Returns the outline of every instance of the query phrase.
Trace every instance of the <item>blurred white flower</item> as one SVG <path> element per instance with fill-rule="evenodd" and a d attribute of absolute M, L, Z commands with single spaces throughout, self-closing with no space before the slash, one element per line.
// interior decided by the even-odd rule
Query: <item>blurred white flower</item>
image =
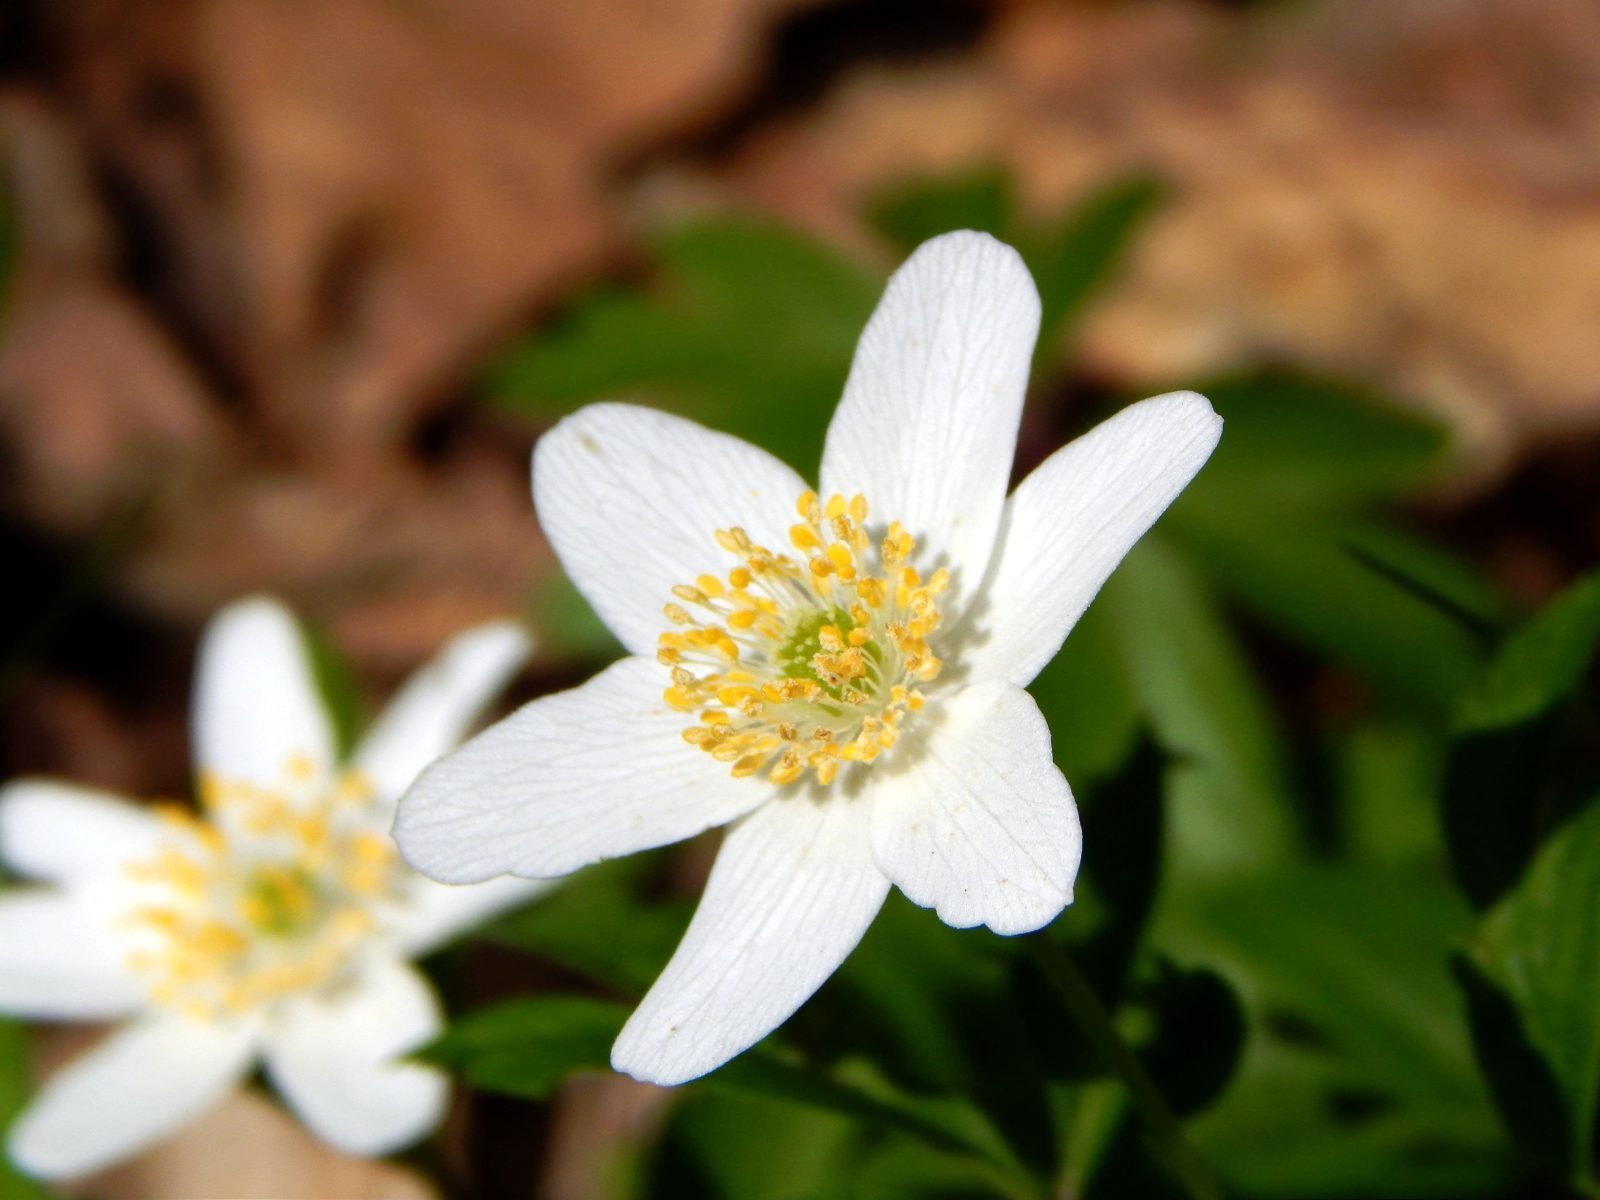
<path fill-rule="evenodd" d="M 564 568 L 631 654 L 578 689 L 537 700 L 425 771 L 401 801 L 395 836 L 408 862 L 436 879 L 474 883 L 505 872 L 545 877 L 732 823 L 684 941 L 615 1044 L 612 1065 L 643 1080 L 678 1084 L 716 1067 L 778 1026 L 832 973 L 860 939 L 893 884 L 951 924 L 1013 934 L 1044 926 L 1070 901 L 1080 855 L 1079 823 L 1068 785 L 1053 763 L 1047 725 L 1024 687 L 1049 660 L 1115 565 L 1206 461 L 1222 425 L 1203 396 L 1178 392 L 1134 405 L 1052 456 L 1006 497 L 1039 313 L 1038 295 L 1017 253 L 985 235 L 963 231 L 929 241 L 896 273 L 861 340 L 844 394 L 828 431 L 818 496 L 785 464 L 745 442 L 656 411 L 616 404 L 593 405 L 564 420 L 540 441 L 533 460 L 534 500 Z"/>
<path fill-rule="evenodd" d="M 63 782 L 22 778 L 0 789 L 0 857 L 13 871 L 49 886 L 0 893 L 0 1011 L 29 1018 L 99 1020 L 128 1017 L 128 1023 L 51 1078 L 9 1131 L 9 1152 L 21 1169 L 47 1178 L 88 1173 L 135 1153 L 202 1113 L 260 1059 L 291 1107 L 325 1141 L 352 1154 L 377 1155 L 402 1146 L 435 1126 L 447 1101 L 447 1079 L 430 1068 L 391 1061 L 437 1033 L 441 1015 L 429 984 L 408 962 L 472 923 L 533 894 L 543 886 L 523 879 L 455 889 L 426 880 L 401 863 L 388 833 L 397 797 L 424 765 L 453 746 L 526 656 L 526 638 L 511 624 L 485 625 L 460 636 L 408 683 L 343 766 L 336 762 L 332 728 L 294 618 L 276 602 L 257 598 L 233 605 L 214 618 L 200 648 L 192 729 L 202 816 L 174 805 L 145 807 Z"/>

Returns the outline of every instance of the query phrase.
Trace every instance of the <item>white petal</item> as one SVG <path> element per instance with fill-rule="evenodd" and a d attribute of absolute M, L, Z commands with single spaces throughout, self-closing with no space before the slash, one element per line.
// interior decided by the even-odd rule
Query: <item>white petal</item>
<path fill-rule="evenodd" d="M 196 767 L 203 775 L 278 790 L 295 780 L 291 764 L 299 762 L 301 778 L 324 779 L 334 758 L 334 737 L 329 718 L 317 688 L 302 633 L 289 610 L 271 599 L 255 598 L 233 603 L 210 621 L 200 649 L 192 717 Z"/>
<path fill-rule="evenodd" d="M 125 967 L 119 947 L 107 925 L 75 896 L 29 888 L 0 895 L 0 1011 L 15 1016 L 51 1019 L 103 1020 L 123 1016 L 144 1004 L 145 990 L 135 975 Z"/>
<path fill-rule="evenodd" d="M 1117 565 L 1205 463 L 1220 438 L 1222 422 L 1204 397 L 1189 391 L 1160 396 L 1132 405 L 1053 454 L 1021 483 L 1009 501 L 980 608 L 970 610 L 959 636 L 972 635 L 961 660 L 973 679 L 1002 678 L 1023 686 L 1056 654 L 1069 631 Z"/>
<path fill-rule="evenodd" d="M 802 794 L 774 799 L 732 828 L 719 852 L 698 909 L 673 958 L 621 1032 L 612 1052 L 612 1067 L 647 1082 L 671 1086 L 699 1077 L 746 1049 L 784 1022 L 839 966 L 863 936 L 887 894 L 888 882 L 870 859 L 865 805 L 843 796 L 820 802 Z"/>
<path fill-rule="evenodd" d="M 254 1027 L 242 1024 L 207 1024 L 165 1014 L 154 1016 L 116 1032 L 50 1078 L 9 1132 L 9 1151 L 15 1163 L 28 1173 L 48 1178 L 84 1175 L 137 1153 L 177 1131 L 210 1106 L 246 1071 L 254 1052 Z"/>
<path fill-rule="evenodd" d="M 570 578 L 625 647 L 635 654 L 654 655 L 659 634 L 667 628 L 662 612 L 674 585 L 691 583 L 702 573 L 721 575 L 735 563 L 714 539 L 716 530 L 738 526 L 773 551 L 785 550 L 795 502 L 807 485 L 791 468 L 753 445 L 679 417 L 629 404 L 593 404 L 562 420 L 538 441 L 533 458 L 533 492 L 542 527 Z"/>
<path fill-rule="evenodd" d="M 51 779 L 27 778 L 10 782 L 0 789 L 0 859 L 22 876 L 57 882 L 91 879 L 116 873 L 130 862 L 149 856 L 165 834 L 163 824 L 147 809 L 110 794 Z"/>
<path fill-rule="evenodd" d="M 732 779 L 727 767 L 681 739 L 690 718 L 669 708 L 660 697 L 668 678 L 665 668 L 650 660 L 630 657 L 614 664 L 580 687 L 535 700 L 424 771 L 400 802 L 394 837 L 410 865 L 442 883 L 474 883 L 503 873 L 552 878 L 593 862 L 680 840 L 745 813 L 773 793 L 758 779 Z"/>
<path fill-rule="evenodd" d="M 442 1026 L 438 1002 L 427 982 L 408 964 L 380 958 L 367 965 L 347 989 L 333 998 L 306 998 L 282 1015 L 282 1024 L 270 1033 L 265 1056 L 272 1079 L 292 1108 L 318 1137 L 339 1149 L 356 1155 L 379 1156 L 407 1145 L 433 1129 L 441 1121 L 448 1098 L 448 1079 L 434 1068 L 394 1060 L 431 1039 Z"/>
<path fill-rule="evenodd" d="M 895 274 L 860 340 L 842 400 L 829 427 L 821 472 L 822 493 L 865 494 L 876 522 L 898 520 L 919 541 L 919 564 L 949 566 L 960 597 L 970 597 L 985 573 L 1004 503 L 1040 313 L 1040 298 L 1018 253 L 985 234 L 961 230 L 925 242 Z"/>
<path fill-rule="evenodd" d="M 424 767 L 458 744 L 464 734 L 525 660 L 530 649 L 529 639 L 520 627 L 510 622 L 495 622 L 469 630 L 452 639 L 438 655 L 409 679 L 364 737 L 352 758 L 352 765 L 363 772 L 383 799 L 392 803 Z"/>
<path fill-rule="evenodd" d="M 896 756 L 913 750 L 903 771 L 878 781 L 870 795 L 872 846 L 878 865 L 914 903 L 935 908 L 941 919 L 956 928 L 984 924 L 999 934 L 1016 934 L 1044 926 L 1070 902 L 1081 853 L 1081 835 L 1076 808 L 1067 783 L 1052 761 L 1049 731 L 1030 695 L 1002 681 L 985 681 L 958 693 L 933 717 L 938 723 L 914 743 L 897 747 Z"/>
<path fill-rule="evenodd" d="M 503 876 L 477 884 L 449 885 L 416 876 L 407 891 L 407 908 L 390 929 L 397 946 L 408 959 L 426 955 L 456 935 L 499 914 L 529 902 L 555 885 L 555 880 Z"/>

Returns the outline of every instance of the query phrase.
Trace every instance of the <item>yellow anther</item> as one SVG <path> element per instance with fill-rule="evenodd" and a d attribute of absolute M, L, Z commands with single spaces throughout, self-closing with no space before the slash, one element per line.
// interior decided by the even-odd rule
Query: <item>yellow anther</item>
<path fill-rule="evenodd" d="M 805 761 L 792 750 L 782 755 L 778 762 L 769 773 L 768 778 L 773 784 L 784 785 L 793 782 L 798 779 L 805 769 Z"/>
<path fill-rule="evenodd" d="M 208 810 L 213 810 L 219 806 L 223 798 L 223 784 L 215 775 L 209 772 L 201 771 L 197 778 L 197 788 L 198 798 L 202 807 Z"/>
<path fill-rule="evenodd" d="M 925 584 L 910 563 L 916 542 L 897 521 L 875 546 L 864 527 L 870 510 L 865 496 L 834 494 L 821 503 L 813 491 L 796 499 L 798 522 L 787 530 L 794 557 L 754 544 L 738 526 L 715 532 L 719 545 L 739 558 L 723 580 L 707 573 L 673 589 L 674 602 L 664 610 L 675 627 L 661 636 L 656 657 L 673 675 L 663 699 L 677 710 L 695 714 L 695 723 L 683 732 L 684 741 L 730 766 L 740 778 L 760 773 L 776 784 L 794 782 L 810 771 L 821 786 L 835 779 L 841 761 L 868 762 L 895 743 L 903 715 L 915 709 L 908 683 L 930 678 L 939 666 L 927 643 L 941 620 L 935 598 L 948 586 L 948 575 L 938 571 Z M 697 622 L 682 605 L 711 610 L 722 624 Z"/>
<path fill-rule="evenodd" d="M 362 771 L 352 769 L 344 771 L 335 784 L 333 795 L 335 802 L 344 805 L 370 803 L 376 796 L 375 787 L 370 778 Z"/>
<path fill-rule="evenodd" d="M 298 752 L 290 755 L 285 764 L 285 772 L 291 780 L 301 783 L 309 782 L 315 774 L 316 766 L 310 755 L 303 752 Z"/>

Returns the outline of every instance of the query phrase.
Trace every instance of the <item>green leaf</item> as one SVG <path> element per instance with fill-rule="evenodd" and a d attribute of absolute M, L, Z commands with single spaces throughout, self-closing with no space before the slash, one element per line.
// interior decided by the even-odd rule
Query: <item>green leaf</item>
<path fill-rule="evenodd" d="M 552 570 L 544 574 L 533 599 L 534 620 L 546 643 L 557 649 L 564 660 L 590 663 L 597 667 L 610 663 L 625 653 L 617 639 L 562 571 Z"/>
<path fill-rule="evenodd" d="M 1566 1123 L 1559 1141 L 1567 1151 L 1559 1166 L 1580 1184 L 1594 1190 L 1600 1183 L 1595 1172 L 1597 1099 L 1600 1095 L 1600 801 L 1595 801 L 1550 839 L 1533 861 L 1523 882 L 1488 914 L 1472 944 L 1471 959 L 1510 1001 L 1527 1043 L 1541 1056 L 1565 1101 Z M 1520 1092 L 1509 1089 L 1507 1075 L 1490 1064 L 1489 1075 L 1515 1130 Z M 1479 1052 L 1489 1049 L 1480 1035 Z"/>
<path fill-rule="evenodd" d="M 641 1194 L 657 1200 L 673 1197 L 692 1197 L 696 1200 L 810 1200 L 827 1196 L 831 1180 L 851 1177 L 858 1124 L 837 1114 L 755 1095 L 726 1093 L 711 1089 L 691 1089 L 673 1109 L 650 1166 L 650 1184 Z"/>
<path fill-rule="evenodd" d="M 1447 958 L 1471 925 L 1471 912 L 1443 883 L 1408 866 L 1390 869 L 1347 864 L 1287 871 L 1188 888 L 1161 912 L 1155 942 L 1176 957 L 1210 963 L 1228 979 L 1245 1002 L 1252 1031 L 1239 1071 L 1222 1097 L 1190 1126 L 1203 1151 L 1234 1187 L 1249 1194 L 1280 1197 L 1373 1195 L 1418 1196 L 1487 1194 L 1502 1184 L 1512 1165 L 1474 1064 Z"/>
<path fill-rule="evenodd" d="M 569 1073 L 581 1069 L 608 1070 L 610 1048 L 631 1008 L 616 1002 L 576 996 L 548 994 L 521 998 L 470 1014 L 453 1023 L 441 1036 L 415 1054 L 418 1059 L 458 1072 L 472 1087 L 533 1099 L 546 1099 Z"/>
<path fill-rule="evenodd" d="M 366 724 L 364 700 L 358 683 L 347 661 L 332 640 L 321 628 L 313 624 L 302 624 L 303 639 L 314 683 L 332 724 L 338 756 L 343 760 L 353 751 Z"/>
<path fill-rule="evenodd" d="M 1010 172 L 998 167 L 986 167 L 964 174 L 895 184 L 868 202 L 867 215 L 869 222 L 902 252 L 909 253 L 924 241 L 952 230 L 966 229 L 981 230 L 1007 241 L 1012 235 L 1015 196 Z"/>
<path fill-rule="evenodd" d="M 1035 1196 L 1033 1191 L 968 1155 L 937 1150 L 925 1141 L 824 1110 L 749 1092 L 725 1092 L 712 1088 L 694 1088 L 673 1111 L 653 1165 L 651 1184 L 644 1194 L 657 1200 L 669 1197 L 720 1198 L 727 1200 L 831 1200 L 841 1194 L 841 1182 L 848 1180 L 847 1194 L 854 1197 L 965 1197 Z"/>
<path fill-rule="evenodd" d="M 9 1128 L 14 1119 L 21 1113 L 33 1091 L 27 1030 L 21 1022 L 0 1019 L 0 1128 Z M 44 1200 L 50 1193 L 41 1185 L 15 1171 L 4 1156 L 0 1156 L 0 1195 L 10 1200 Z"/>
<path fill-rule="evenodd" d="M 1352 856 L 1363 861 L 1435 865 L 1442 860 L 1444 850 L 1438 816 L 1438 797 L 1444 770 L 1445 749 L 1438 732 L 1397 720 L 1369 720 L 1337 736 L 1331 757 L 1345 844 Z"/>
<path fill-rule="evenodd" d="M 1575 693 L 1589 671 L 1600 642 L 1600 572 L 1573 584 L 1536 616 L 1506 638 L 1476 686 L 1463 698 L 1456 715 L 1456 727 L 1463 732 L 1511 727 L 1540 716 Z"/>
<path fill-rule="evenodd" d="M 520 341 L 488 369 L 488 387 L 501 403 L 548 419 L 594 399 L 641 397 L 760 444 L 809 474 L 819 460 L 824 429 L 842 388 L 858 336 L 881 292 L 882 277 L 801 234 L 770 225 L 723 220 L 692 223 L 666 232 L 655 245 L 658 267 L 642 291 L 609 288 L 589 296 L 544 333 Z"/>
<path fill-rule="evenodd" d="M 702 1086 L 761 1096 L 809 1106 L 915 1137 L 937 1150 L 986 1161 L 1007 1172 L 1016 1171 L 1016 1163 L 988 1123 L 964 1100 L 953 1097 L 919 1097 L 892 1085 L 863 1060 L 847 1064 L 836 1077 L 787 1060 L 762 1047 L 743 1054 L 701 1080 Z"/>
<path fill-rule="evenodd" d="M 1115 776 L 1077 791 L 1082 818 L 1084 855 L 1071 918 L 1060 924 L 1072 932 L 1083 923 L 1087 903 L 1099 914 L 1092 937 L 1075 948 L 1073 957 L 1112 1006 L 1121 995 L 1154 904 L 1164 837 L 1163 778 L 1170 762 L 1152 742 L 1141 739 Z"/>
<path fill-rule="evenodd" d="M 1116 179 L 1097 189 L 1071 207 L 1056 223 L 1038 232 L 1021 231 L 1016 241 L 1034 276 L 1041 297 L 1041 324 L 1037 363 L 1052 358 L 1062 330 L 1074 322 L 1095 295 L 1110 282 L 1125 257 L 1133 238 L 1164 201 L 1167 189 L 1158 179 L 1141 174 Z"/>
<path fill-rule="evenodd" d="M 1405 411 L 1371 392 L 1338 381 L 1270 369 L 1210 380 L 1199 386 L 1225 420 L 1225 432 L 1215 453 L 1185 495 L 1189 504 L 1218 502 L 1227 508 L 1255 504 L 1268 497 L 1278 506 L 1327 507 L 1407 495 L 1439 469 L 1449 442 L 1441 426 Z"/>
<path fill-rule="evenodd" d="M 517 999 L 465 1016 L 415 1055 L 418 1059 L 457 1072 L 473 1087 L 531 1099 L 545 1099 L 573 1071 L 608 1069 L 610 1048 L 631 1011 L 631 1005 L 588 997 L 546 994 Z M 960 1099 L 924 1099 L 901 1091 L 862 1065 L 846 1080 L 801 1064 L 761 1046 L 742 1054 L 698 1082 L 698 1086 L 736 1094 L 776 1099 L 908 1134 L 937 1149 L 990 1162 L 1010 1172 L 1014 1163 L 983 1119 Z"/>
<path fill-rule="evenodd" d="M 1485 658 L 1484 626 L 1492 623 L 1499 607 L 1493 591 L 1466 566 L 1373 515 L 1377 503 L 1407 494 L 1432 477 L 1447 445 L 1440 429 L 1360 391 L 1328 381 L 1278 373 L 1262 373 L 1215 381 L 1205 387 L 1227 423 L 1218 450 L 1170 512 L 1164 527 L 1220 589 L 1261 620 L 1310 649 L 1356 669 L 1391 697 L 1435 713 L 1445 712 L 1476 677 Z"/>
<path fill-rule="evenodd" d="M 1591 748 L 1597 735 L 1593 712 L 1576 702 L 1600 641 L 1600 574 L 1576 583 L 1531 620 L 1507 637 L 1482 675 L 1454 710 L 1456 737 L 1451 748 L 1444 784 L 1444 826 L 1457 878 L 1473 903 L 1485 908 L 1514 884 L 1545 832 L 1556 825 L 1600 785 Z"/>
<path fill-rule="evenodd" d="M 1441 713 L 1475 680 L 1486 655 L 1480 639 L 1449 614 L 1370 568 L 1351 549 L 1368 541 L 1376 531 L 1368 520 L 1332 514 L 1296 514 L 1273 506 L 1265 496 L 1251 506 L 1240 505 L 1226 512 L 1198 507 L 1175 507 L 1168 528 L 1217 585 L 1259 619 L 1318 652 L 1353 667 L 1396 699 Z"/>
<path fill-rule="evenodd" d="M 1027 687 L 1043 712 L 1050 716 L 1054 760 L 1074 787 L 1116 771 L 1133 747 L 1140 725 L 1140 704 L 1131 673 L 1121 655 L 1111 601 L 1092 603 L 1070 633 L 1060 652 Z"/>
<path fill-rule="evenodd" d="M 481 929 L 478 936 L 531 952 L 628 994 L 642 994 L 659 974 L 686 928 L 693 905 L 689 900 L 646 900 L 640 894 L 658 870 L 659 856 L 637 855 L 589 867 L 531 904 Z"/>
<path fill-rule="evenodd" d="M 1237 1069 L 1246 1039 L 1246 1021 L 1241 1000 L 1224 977 L 1206 967 L 1185 968 L 1163 959 L 1154 978 L 1142 986 L 1136 998 L 1154 1027 L 1154 1035 L 1138 1049 L 1144 1065 L 1176 1114 L 1184 1116 L 1200 1112 L 1220 1094 Z"/>
<path fill-rule="evenodd" d="M 1041 324 L 1036 361 L 1041 364 L 1055 356 L 1061 331 L 1079 316 L 1095 295 L 1111 281 L 1133 238 L 1166 196 L 1161 182 L 1145 174 L 1120 177 L 1088 193 L 1048 224 L 1036 225 L 1018 220 L 1011 176 L 1000 168 L 984 168 L 970 173 L 897 185 L 868 204 L 869 221 L 905 253 L 935 235 L 959 228 L 985 231 L 1015 246 L 1029 267 L 1041 296 Z"/>
<path fill-rule="evenodd" d="M 1164 538 L 1151 534 L 1125 559 L 1095 602 L 1110 614 L 1121 659 L 1143 715 L 1161 747 L 1172 757 L 1163 866 L 1171 875 L 1220 874 L 1280 861 L 1295 851 L 1297 839 L 1277 724 L 1236 640 L 1202 581 Z M 1046 710 L 1053 728 L 1069 728 L 1075 716 L 1070 702 L 1059 711 Z M 1098 692 L 1088 689 L 1078 704 L 1094 704 Z"/>
<path fill-rule="evenodd" d="M 861 944 L 836 974 L 785 1028 L 785 1040 L 804 1049 L 812 1061 L 834 1063 L 870 1059 L 887 1083 L 906 1090 L 967 1097 L 1005 1137 L 1013 1155 L 1041 1173 L 1050 1171 L 1057 1151 L 1050 1125 L 1045 1074 L 1032 1033 L 1015 1019 L 1006 958 L 1011 946 L 979 930 L 955 930 L 893 892 Z M 1004 1072 L 993 1069 L 998 1062 L 1009 1064 Z"/>

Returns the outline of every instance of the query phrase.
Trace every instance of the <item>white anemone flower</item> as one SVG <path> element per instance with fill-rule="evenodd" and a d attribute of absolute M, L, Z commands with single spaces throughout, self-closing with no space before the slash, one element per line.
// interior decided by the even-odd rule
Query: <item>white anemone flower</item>
<path fill-rule="evenodd" d="M 1050 457 L 1006 496 L 1040 310 L 1036 289 L 1018 254 L 986 235 L 957 231 L 923 244 L 893 277 L 864 334 L 828 431 L 817 491 L 782 462 L 750 444 L 660 412 L 612 402 L 585 407 L 546 433 L 533 454 L 533 493 L 547 536 L 572 580 L 631 654 L 580 687 L 536 700 L 425 771 L 401 801 L 395 838 L 409 863 L 438 880 L 467 884 L 500 875 L 551 876 L 729 824 L 696 914 L 674 956 L 619 1035 L 612 1066 L 642 1080 L 675 1085 L 711 1070 L 777 1028 L 856 947 L 893 884 L 951 925 L 1015 934 L 1045 926 L 1071 901 L 1082 842 L 1070 788 L 1053 762 L 1048 727 L 1025 687 L 1050 659 L 1116 564 L 1208 459 L 1222 424 L 1202 395 L 1175 392 L 1133 405 Z"/>
<path fill-rule="evenodd" d="M 508 622 L 482 626 L 461 635 L 405 686 L 345 763 L 337 762 L 333 731 L 294 618 L 276 602 L 253 598 L 224 609 L 208 627 L 199 656 L 192 732 L 202 816 L 175 805 L 143 806 L 59 780 L 19 779 L 0 789 L 0 856 L 13 871 L 45 885 L 0 893 L 0 1011 L 32 1019 L 128 1022 L 50 1078 L 9 1131 L 9 1153 L 22 1170 L 48 1178 L 87 1174 L 138 1152 L 200 1115 L 260 1060 L 290 1106 L 325 1142 L 351 1153 L 377 1156 L 407 1144 L 438 1124 L 448 1097 L 447 1077 L 429 1067 L 393 1061 L 441 1029 L 440 1007 L 428 982 L 409 962 L 473 923 L 542 889 L 544 885 L 512 878 L 473 888 L 446 888 L 406 868 L 387 833 L 398 796 L 424 765 L 453 746 L 527 655 L 527 639 Z"/>

